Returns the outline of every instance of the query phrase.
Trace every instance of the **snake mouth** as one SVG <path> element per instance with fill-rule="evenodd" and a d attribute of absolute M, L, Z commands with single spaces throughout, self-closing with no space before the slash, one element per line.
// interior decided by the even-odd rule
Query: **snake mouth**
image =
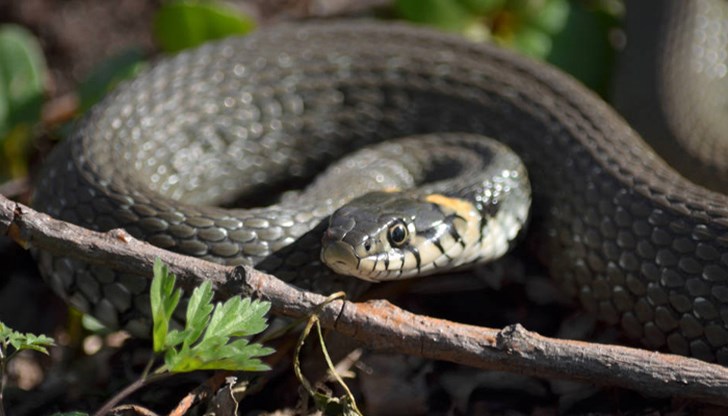
<path fill-rule="evenodd" d="M 332 241 L 327 243 L 326 243 L 321 253 L 321 258 L 324 263 L 338 274 L 351 275 L 355 275 L 356 270 L 359 260 L 355 254 L 351 246 L 341 241 Z"/>

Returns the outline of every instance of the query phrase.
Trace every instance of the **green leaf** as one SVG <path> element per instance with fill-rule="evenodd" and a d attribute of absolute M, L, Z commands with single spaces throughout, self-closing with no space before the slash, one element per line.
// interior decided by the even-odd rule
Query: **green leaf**
<path fill-rule="evenodd" d="M 466 7 L 459 3 L 452 0 L 396 0 L 395 7 L 399 15 L 408 20 L 417 23 L 421 23 L 431 25 L 441 29 L 460 32 L 473 21 L 474 16 Z"/>
<path fill-rule="evenodd" d="M 207 325 L 210 319 L 210 314 L 214 308 L 212 302 L 213 295 L 210 282 L 206 281 L 200 286 L 195 288 L 189 302 L 186 317 L 186 328 L 189 332 L 184 341 L 186 345 L 190 345 L 197 341 Z"/>
<path fill-rule="evenodd" d="M 181 331 L 173 330 L 169 332 L 169 322 L 181 296 L 181 291 L 174 289 L 175 278 L 162 263 L 160 259 L 156 259 L 154 266 L 154 277 L 150 291 L 154 324 L 153 336 L 155 352 L 164 352 L 165 369 L 171 372 L 186 372 L 207 369 L 221 369 L 239 371 L 261 371 L 269 368 L 257 358 L 271 353 L 275 350 L 256 344 L 250 344 L 248 340 L 240 337 L 252 335 L 262 332 L 267 326 L 265 316 L 270 308 L 270 303 L 234 297 L 213 307 L 213 293 L 211 284 L 208 280 L 194 290 L 187 305 L 185 329 Z"/>
<path fill-rule="evenodd" d="M 541 30 L 534 27 L 524 26 L 514 33 L 513 42 L 514 46 L 520 51 L 528 55 L 538 58 L 543 58 L 550 52 L 552 45 L 552 41 L 550 36 Z"/>
<path fill-rule="evenodd" d="M 110 329 L 94 317 L 88 314 L 81 314 L 81 324 L 84 329 L 95 334 L 107 334 L 113 331 Z"/>
<path fill-rule="evenodd" d="M 150 295 L 153 323 L 153 348 L 155 352 L 160 352 L 164 351 L 170 323 L 173 313 L 179 302 L 182 293 L 181 289 L 175 289 L 175 284 L 176 278 L 174 274 L 169 273 L 167 266 L 163 264 L 159 258 L 156 258 L 154 266 L 154 275 L 150 290 Z"/>
<path fill-rule="evenodd" d="M 496 10 L 503 8 L 506 0 L 459 0 L 459 2 L 469 9 L 472 13 L 479 14 L 485 14 L 490 13 Z"/>
<path fill-rule="evenodd" d="M 486 23 L 481 19 L 476 19 L 471 22 L 463 27 L 460 32 L 464 37 L 472 41 L 477 42 L 485 42 L 490 40 L 492 36 L 490 29 Z"/>
<path fill-rule="evenodd" d="M 205 337 L 228 336 L 247 336 L 256 334 L 261 332 L 268 326 L 265 322 L 264 317 L 270 308 L 270 304 L 266 302 L 252 301 L 248 298 L 244 299 L 235 296 L 227 301 L 223 305 L 218 304 L 209 323 Z"/>
<path fill-rule="evenodd" d="M 5 340 L 9 338 L 14 331 L 2 322 L 0 320 L 0 340 Z"/>
<path fill-rule="evenodd" d="M 551 35 L 558 33 L 564 28 L 568 18 L 570 9 L 570 3 L 566 0 L 549 0 L 541 6 L 527 11 L 523 17 L 527 24 L 538 28 Z"/>
<path fill-rule="evenodd" d="M 255 28 L 255 22 L 248 16 L 233 8 L 212 2 L 183 1 L 165 3 L 156 14 L 153 24 L 153 32 L 158 42 L 163 49 L 169 52 L 173 52 L 199 45 L 207 41 L 238 34 L 247 34 Z"/>
<path fill-rule="evenodd" d="M 29 123 L 21 122 L 13 125 L 5 135 L 4 138 L 0 137 L 0 164 L 0 181 L 5 177 L 20 177 L 28 174 L 28 153 L 33 135 L 33 131 L 32 127 Z"/>
<path fill-rule="evenodd" d="M 170 372 L 186 372 L 213 368 L 224 369 L 218 365 L 225 362 L 226 368 L 232 358 L 225 355 L 221 348 L 224 346 L 227 339 L 218 339 L 217 343 L 209 339 L 207 342 L 209 348 L 204 348 L 200 346 L 196 346 L 194 350 L 184 346 L 178 351 L 170 351 L 165 357 L 165 362 Z M 215 365 L 219 367 L 212 367 Z"/>
<path fill-rule="evenodd" d="M 140 49 L 134 48 L 122 52 L 105 60 L 93 70 L 91 74 L 79 85 L 80 109 L 83 113 L 99 101 L 121 81 L 129 78 L 136 74 L 144 65 L 143 54 Z"/>
<path fill-rule="evenodd" d="M 188 336 L 188 331 L 186 330 L 180 331 L 174 330 L 169 331 L 165 340 L 165 348 L 172 348 L 177 346 L 183 343 Z"/>
<path fill-rule="evenodd" d="M 231 355 L 240 359 L 248 359 L 253 357 L 269 355 L 275 351 L 272 348 L 266 347 L 258 343 L 250 344 L 247 339 L 240 338 L 226 345 L 225 348 L 229 351 Z"/>
<path fill-rule="evenodd" d="M 39 43 L 31 33 L 22 27 L 10 24 L 0 25 L 0 182 L 10 177 L 18 177 L 27 174 L 30 145 L 34 125 L 40 121 L 42 104 L 44 96 L 44 82 L 47 77 L 47 67 Z"/>
<path fill-rule="evenodd" d="M 616 52 L 609 39 L 609 32 L 619 25 L 618 17 L 613 14 L 614 11 L 597 8 L 593 9 L 585 6 L 583 2 L 573 2 L 564 29 L 553 37 L 553 46 L 547 57 L 548 61 L 574 76 L 587 86 L 605 97 L 608 91 Z"/>
<path fill-rule="evenodd" d="M 206 280 L 203 284 L 195 289 L 189 301 L 186 314 L 186 322 L 185 329 L 181 331 L 174 330 L 170 331 L 166 339 L 166 348 L 174 347 L 182 343 L 187 347 L 197 341 L 207 325 L 211 311 L 213 310 L 213 306 L 211 302 L 213 296 L 210 282 Z"/>
<path fill-rule="evenodd" d="M 34 350 L 48 355 L 47 347 L 55 345 L 53 338 L 48 337 L 44 335 L 37 335 L 30 333 L 24 334 L 13 330 L 1 322 L 0 323 L 0 342 L 4 345 L 11 345 L 16 351 L 25 350 Z"/>
<path fill-rule="evenodd" d="M 549 0 L 508 0 L 507 4 L 507 8 L 512 11 L 522 16 L 532 13 L 536 13 L 539 9 L 543 7 L 544 3 Z"/>
<path fill-rule="evenodd" d="M 268 327 L 265 317 L 268 313 L 271 306 L 269 302 L 257 301 L 252 301 L 248 298 L 242 300 L 244 301 L 242 307 L 244 310 L 241 320 L 245 323 L 240 325 L 245 329 L 243 330 L 239 330 L 234 334 L 237 336 L 248 336 L 260 333 Z"/>
<path fill-rule="evenodd" d="M 13 345 L 18 350 L 34 350 L 40 352 L 44 354 L 48 354 L 47 346 L 48 347 L 55 345 L 53 339 L 44 335 L 36 335 L 28 333 L 24 337 L 20 343 Z"/>
<path fill-rule="evenodd" d="M 244 339 L 238 339 L 226 345 L 227 337 L 219 337 L 214 340 L 209 338 L 205 343 L 207 347 L 200 346 L 189 349 L 183 349 L 167 356 L 165 361 L 171 372 L 185 372 L 208 369 L 217 369 L 237 371 L 262 371 L 270 369 L 267 365 L 260 361 L 257 357 L 268 355 L 275 351 L 271 348 L 265 347 L 259 344 L 250 344 Z"/>
<path fill-rule="evenodd" d="M 39 121 L 44 89 L 44 82 L 47 76 L 47 69 L 40 45 L 33 34 L 20 26 L 10 24 L 0 25 L 0 143 L 2 143 L 5 136 L 14 125 L 21 123 L 33 124 Z"/>

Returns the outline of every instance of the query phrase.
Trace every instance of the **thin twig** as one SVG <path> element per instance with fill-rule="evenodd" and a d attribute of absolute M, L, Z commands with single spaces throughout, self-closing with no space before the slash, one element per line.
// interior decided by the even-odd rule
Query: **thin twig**
<path fill-rule="evenodd" d="M 605 386 L 617 386 L 633 389 L 650 395 L 683 397 L 728 406 L 728 368 L 690 358 L 625 347 L 547 338 L 515 325 L 500 330 L 469 325 L 413 314 L 382 300 L 357 303 L 336 299 L 317 310 L 322 326 L 352 337 L 372 349 L 394 351 L 426 358 L 447 361 L 484 369 L 513 372 L 535 376 L 579 380 Z M 20 204 L 8 200 L 0 194 L 0 235 L 6 234 L 25 247 L 31 246 L 57 254 L 151 278 L 154 259 L 160 257 L 177 276 L 181 285 L 189 289 L 209 279 L 220 298 L 243 295 L 271 301 L 273 313 L 296 318 L 307 316 L 325 301 L 325 296 L 301 290 L 272 276 L 248 267 L 227 267 L 165 251 L 132 238 L 120 230 L 98 233 L 48 217 Z"/>
<path fill-rule="evenodd" d="M 94 414 L 94 416 L 105 416 L 120 402 L 138 390 L 149 384 L 168 378 L 174 375 L 173 373 L 163 373 L 159 374 L 152 374 L 145 377 L 141 377 L 133 383 L 124 388 L 124 389 L 115 395 L 98 410 Z"/>
<path fill-rule="evenodd" d="M 216 371 L 213 376 L 209 378 L 203 383 L 187 394 L 169 414 L 169 416 L 181 416 L 186 415 L 194 403 L 199 402 L 213 396 L 226 381 L 228 377 L 232 374 L 230 371 Z"/>

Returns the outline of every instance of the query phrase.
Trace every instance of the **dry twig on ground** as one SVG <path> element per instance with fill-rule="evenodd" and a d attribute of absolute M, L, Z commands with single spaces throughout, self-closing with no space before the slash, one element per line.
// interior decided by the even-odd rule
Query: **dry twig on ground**
<path fill-rule="evenodd" d="M 357 303 L 338 299 L 319 308 L 319 319 L 323 326 L 353 338 L 372 349 L 393 351 L 427 358 L 447 361 L 484 369 L 515 372 L 528 375 L 578 380 L 600 385 L 630 388 L 650 395 L 683 397 L 728 406 L 728 368 L 695 359 L 625 347 L 547 338 L 515 325 L 500 330 L 461 324 L 410 313 L 382 300 Z M 0 235 L 8 235 L 25 247 L 33 247 L 127 272 L 151 277 L 154 258 L 160 257 L 178 277 L 181 286 L 190 289 L 205 280 L 211 281 L 220 299 L 238 295 L 249 296 L 271 301 L 273 313 L 296 318 L 304 317 L 313 312 L 325 300 L 324 296 L 299 289 L 249 267 L 228 267 L 166 251 L 135 239 L 122 230 L 113 230 L 106 233 L 95 232 L 51 218 L 0 195 Z"/>

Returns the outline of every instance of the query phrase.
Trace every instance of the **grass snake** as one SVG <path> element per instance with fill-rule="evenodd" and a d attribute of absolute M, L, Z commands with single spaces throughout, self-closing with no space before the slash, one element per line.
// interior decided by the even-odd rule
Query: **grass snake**
<path fill-rule="evenodd" d="M 525 176 L 516 160 L 484 177 L 479 164 L 508 149 L 471 135 L 494 137 L 515 151 L 525 163 L 533 190 L 530 231 L 540 236 L 546 264 L 565 290 L 605 321 L 620 324 L 628 334 L 655 348 L 666 345 L 674 352 L 728 364 L 728 198 L 687 181 L 653 152 L 630 126 L 596 95 L 554 68 L 488 45 L 474 44 L 457 37 L 400 24 L 352 21 L 282 24 L 243 38 L 228 39 L 158 61 L 148 70 L 116 90 L 84 118 L 73 136 L 55 150 L 39 179 L 34 206 L 60 218 L 102 231 L 120 226 L 158 246 L 220 262 L 250 262 L 285 279 L 306 285 L 298 276 L 307 276 L 312 287 L 325 290 L 329 283 L 320 266 L 322 235 L 333 248 L 325 255 L 343 271 L 351 271 L 352 261 L 369 270 L 364 279 L 395 278 L 423 266 L 412 251 L 400 250 L 401 257 L 364 259 L 368 250 L 397 248 L 400 240 L 423 238 L 413 221 L 430 216 L 458 231 L 437 234 L 452 247 L 466 236 L 503 252 L 517 232 L 503 226 L 500 231 L 507 239 L 484 243 L 485 219 L 476 234 L 458 223 L 474 212 L 495 219 L 512 200 L 527 203 Z M 93 268 L 72 259 L 38 253 L 39 266 L 47 281 L 71 303 L 111 324 L 141 331 L 147 309 L 146 279 Z M 309 194 L 289 193 L 274 208 L 224 209 L 207 206 L 230 203 L 233 197 L 308 177 L 351 150 L 379 142 L 385 143 L 334 165 Z M 392 191 L 426 179 L 431 189 L 410 191 L 414 204 L 434 203 L 427 208 L 407 206 L 404 211 L 418 213 L 405 220 L 389 214 L 400 203 L 391 201 Z M 327 218 L 343 200 L 352 201 L 325 232 Z M 524 209 L 498 221 L 518 227 L 525 219 Z M 430 259 L 448 250 L 430 246 L 419 253 Z M 505 193 L 484 201 L 486 187 Z M 698 23 L 701 10 L 683 17 Z M 366 233 L 353 228 L 361 223 L 372 228 Z M 359 210 L 362 205 L 376 207 L 374 214 Z M 467 255 L 465 264 L 482 255 Z M 394 137 L 425 136 L 393 141 Z M 334 188 L 337 181 L 352 185 Z M 454 169 L 453 177 L 439 177 Z M 394 275 L 381 270 L 396 268 Z"/>

